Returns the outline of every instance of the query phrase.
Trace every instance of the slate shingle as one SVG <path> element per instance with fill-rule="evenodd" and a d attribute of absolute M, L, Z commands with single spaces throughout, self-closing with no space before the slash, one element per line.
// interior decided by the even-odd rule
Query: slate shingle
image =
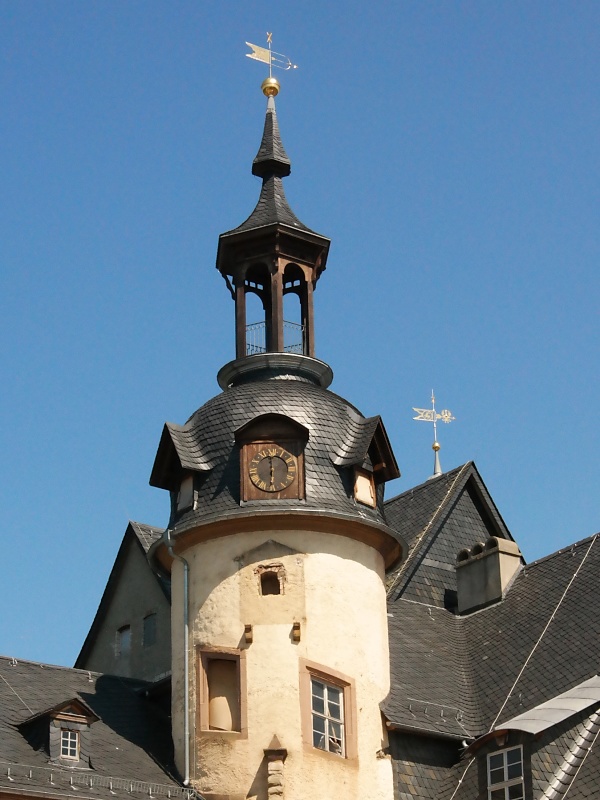
<path fill-rule="evenodd" d="M 55 796 L 78 796 L 79 786 L 86 796 L 107 796 L 109 779 L 114 780 L 113 795 L 132 797 L 128 787 L 135 786 L 133 794 L 148 795 L 150 784 L 158 788 L 153 793 L 167 795 L 168 790 L 177 798 L 180 785 L 175 776 L 169 720 L 160 708 L 145 698 L 142 689 L 147 685 L 140 681 L 0 657 L 0 707 L 2 714 L 0 725 L 0 789 L 40 792 Z M 18 727 L 33 716 L 75 698 L 80 698 L 100 718 L 91 725 L 91 769 L 73 769 L 49 762 L 49 755 L 43 733 L 34 746 L 27 735 L 27 728 Z"/>

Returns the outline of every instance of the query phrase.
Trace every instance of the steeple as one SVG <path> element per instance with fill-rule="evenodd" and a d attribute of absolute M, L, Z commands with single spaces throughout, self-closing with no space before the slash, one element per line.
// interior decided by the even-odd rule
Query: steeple
<path fill-rule="evenodd" d="M 252 174 L 264 179 L 271 176 L 286 177 L 291 173 L 291 163 L 282 143 L 277 120 L 274 96 L 268 95 L 267 110 L 262 140 L 259 149 L 252 166 Z"/>
<path fill-rule="evenodd" d="M 262 178 L 262 186 L 256 208 L 242 224 L 220 236 L 217 257 L 217 267 L 225 279 L 236 305 L 236 359 L 261 353 L 294 353 L 314 357 L 313 291 L 321 273 L 325 268 L 330 241 L 303 224 L 290 208 L 284 192 L 283 181 L 291 172 L 291 163 L 281 140 L 275 106 L 275 97 L 279 90 L 279 82 L 268 77 L 263 83 L 263 92 L 268 98 L 263 134 L 257 154 L 252 163 L 252 174 Z M 265 319 L 246 320 L 247 293 L 255 293 L 261 301 Z M 296 320 L 284 319 L 283 308 L 285 295 L 297 295 L 299 305 Z"/>

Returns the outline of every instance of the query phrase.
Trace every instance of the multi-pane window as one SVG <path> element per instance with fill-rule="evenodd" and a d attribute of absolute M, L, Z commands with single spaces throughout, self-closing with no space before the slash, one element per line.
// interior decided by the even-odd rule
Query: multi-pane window
<path fill-rule="evenodd" d="M 313 736 L 313 746 L 345 757 L 344 726 L 344 709 L 343 704 L 344 692 L 342 687 L 333 685 L 312 677 L 311 682 L 312 738 Z"/>
<path fill-rule="evenodd" d="M 488 755 L 488 800 L 524 800 L 523 765 L 523 754 L 521 745 Z"/>
<path fill-rule="evenodd" d="M 61 748 L 60 753 L 63 758 L 75 759 L 75 760 L 79 758 L 79 733 L 76 731 L 61 729 Z"/>

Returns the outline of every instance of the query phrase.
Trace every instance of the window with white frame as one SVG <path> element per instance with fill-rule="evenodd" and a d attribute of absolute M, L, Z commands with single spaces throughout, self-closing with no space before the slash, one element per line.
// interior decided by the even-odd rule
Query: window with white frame
<path fill-rule="evenodd" d="M 492 753 L 488 754 L 488 800 L 521 800 L 525 799 L 523 776 L 523 751 L 521 745 Z"/>
<path fill-rule="evenodd" d="M 79 733 L 76 731 L 61 729 L 61 735 L 60 754 L 62 758 L 77 760 L 79 757 Z"/>
<path fill-rule="evenodd" d="M 315 677 L 311 677 L 311 700 L 312 722 L 312 734 L 314 747 L 345 757 L 344 722 L 344 692 L 343 687 L 327 683 Z"/>

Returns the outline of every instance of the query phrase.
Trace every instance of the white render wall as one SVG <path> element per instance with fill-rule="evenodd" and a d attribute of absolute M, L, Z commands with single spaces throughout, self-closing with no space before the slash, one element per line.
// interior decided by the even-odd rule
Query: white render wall
<path fill-rule="evenodd" d="M 366 544 L 338 535 L 301 531 L 239 533 L 191 546 L 183 555 L 190 563 L 190 684 L 192 784 L 204 795 L 239 800 L 247 798 L 268 799 L 265 754 L 275 734 L 288 753 L 284 768 L 284 800 L 304 800 L 309 796 L 368 800 L 393 800 L 392 762 L 379 751 L 388 745 L 379 707 L 389 690 L 389 662 L 386 606 L 382 556 Z M 324 672 L 341 673 L 355 681 L 355 726 L 358 757 L 345 759 L 305 744 L 302 737 L 300 677 L 301 659 L 320 665 Z M 246 663 L 247 738 L 235 732 L 196 731 L 196 646 L 242 650 Z M 182 564 L 174 562 L 172 586 L 173 726 L 176 758 L 180 771 L 183 766 L 183 687 Z M 285 568 L 284 594 L 260 596 L 256 566 L 277 562 Z M 292 642 L 292 623 L 301 623 L 301 642 Z M 252 625 L 253 643 L 244 642 L 244 625 Z M 310 698 L 303 699 L 309 709 Z"/>

